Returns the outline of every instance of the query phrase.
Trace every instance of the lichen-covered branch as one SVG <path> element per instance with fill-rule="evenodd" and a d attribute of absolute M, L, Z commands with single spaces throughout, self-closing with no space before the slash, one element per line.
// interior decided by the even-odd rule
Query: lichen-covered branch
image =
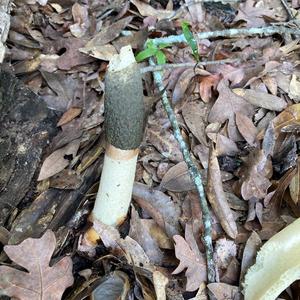
<path fill-rule="evenodd" d="M 210 61 L 205 61 L 196 63 L 192 63 L 188 62 L 188 63 L 167 64 L 148 66 L 140 69 L 141 73 L 153 72 L 157 71 L 161 71 L 166 69 L 185 68 L 193 68 L 198 66 L 202 66 L 218 64 L 235 63 L 240 61 L 240 59 L 226 59 L 222 60 Z"/>
<path fill-rule="evenodd" d="M 195 185 L 200 198 L 200 203 L 202 212 L 204 229 L 203 243 L 204 243 L 206 251 L 207 266 L 208 274 L 208 282 L 215 282 L 215 267 L 213 257 L 212 232 L 212 226 L 210 214 L 204 190 L 202 181 L 201 176 L 198 170 L 191 157 L 187 146 L 180 132 L 179 126 L 174 113 L 167 96 L 167 93 L 164 91 L 162 95 L 162 102 L 171 124 L 173 129 L 173 133 L 175 137 L 178 142 L 185 161 L 188 167 L 189 172 L 190 176 L 193 181 Z M 163 91 L 164 89 L 161 72 L 154 72 L 154 79 L 157 86 L 160 91 Z M 150 65 L 155 65 L 152 59 L 150 59 Z"/>
<path fill-rule="evenodd" d="M 217 31 L 205 32 L 200 32 L 195 36 L 199 39 L 206 39 L 220 37 L 228 37 L 245 36 L 260 35 L 269 36 L 275 34 L 293 34 L 300 37 L 300 30 L 297 28 L 292 28 L 286 27 L 290 25 L 287 21 L 287 23 L 281 23 L 281 26 L 272 26 L 257 28 L 249 28 L 229 29 Z M 153 39 L 154 44 L 157 45 L 164 43 L 168 44 L 179 43 L 185 43 L 187 42 L 183 34 L 179 35 L 173 35 L 165 37 Z"/>

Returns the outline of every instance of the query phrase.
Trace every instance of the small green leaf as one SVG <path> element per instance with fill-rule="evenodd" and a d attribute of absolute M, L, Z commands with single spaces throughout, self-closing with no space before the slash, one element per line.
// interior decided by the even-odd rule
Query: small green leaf
<path fill-rule="evenodd" d="M 185 21 L 183 21 L 181 25 L 182 27 L 183 34 L 188 43 L 192 50 L 193 55 L 195 58 L 197 62 L 200 60 L 198 50 L 197 43 L 192 33 L 189 28 L 189 23 Z"/>
<path fill-rule="evenodd" d="M 171 46 L 171 44 L 163 43 L 161 44 L 159 44 L 159 49 L 161 49 Z"/>
<path fill-rule="evenodd" d="M 146 48 L 146 49 L 140 52 L 136 55 L 136 61 L 139 62 L 140 62 L 148 58 L 156 55 L 157 51 L 160 51 L 156 48 Z"/>
<path fill-rule="evenodd" d="M 158 50 L 155 56 L 156 56 L 157 63 L 158 65 L 165 64 L 166 62 L 166 57 L 164 53 L 162 52 L 164 51 Z"/>

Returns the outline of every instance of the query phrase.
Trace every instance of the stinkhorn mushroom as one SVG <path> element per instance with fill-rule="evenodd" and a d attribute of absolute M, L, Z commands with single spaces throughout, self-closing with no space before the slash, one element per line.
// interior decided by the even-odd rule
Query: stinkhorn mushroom
<path fill-rule="evenodd" d="M 98 220 L 108 225 L 116 226 L 121 224 L 126 217 L 130 205 L 138 155 L 138 149 L 143 138 L 145 118 L 145 112 L 143 98 L 143 90 L 141 74 L 130 46 L 126 46 L 121 49 L 119 55 L 114 55 L 109 64 L 105 79 L 105 121 L 104 125 L 106 134 L 107 144 L 100 184 L 92 214 L 92 221 Z M 94 240 L 91 236 L 88 240 Z"/>
<path fill-rule="evenodd" d="M 255 264 L 249 269 L 245 277 L 244 290 L 245 296 L 245 300 L 274 300 L 287 288 L 295 281 L 300 279 L 300 218 L 273 236 L 270 240 L 266 242 L 258 253 Z"/>

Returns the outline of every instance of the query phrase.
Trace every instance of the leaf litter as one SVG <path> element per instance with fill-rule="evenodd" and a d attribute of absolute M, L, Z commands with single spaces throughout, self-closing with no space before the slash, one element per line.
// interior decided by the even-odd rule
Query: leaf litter
<path fill-rule="evenodd" d="M 28 193 L 3 228 L 8 232 L 27 231 L 28 223 L 22 225 L 22 211 L 32 209 L 32 237 L 36 237 L 49 226 L 54 231 L 58 241 L 56 248 L 53 233 L 47 231 L 41 239 L 27 239 L 17 246 L 5 245 L 4 250 L 11 260 L 27 270 L 12 269 L 4 258 L 0 258 L 0 286 L 7 273 L 18 279 L 22 273 L 18 286 L 34 284 L 34 292 L 40 280 L 30 255 L 44 261 L 43 268 L 52 270 L 46 277 L 67 265 L 68 271 L 55 291 L 57 299 L 73 299 L 80 289 L 87 296 L 145 299 L 176 299 L 207 299 L 209 290 L 216 299 L 242 299 L 241 293 L 244 275 L 252 264 L 261 245 L 300 214 L 299 199 L 299 171 L 300 91 L 298 63 L 299 41 L 292 36 L 222 37 L 196 41 L 201 62 L 229 58 L 238 59 L 237 62 L 190 68 L 185 67 L 164 71 L 165 82 L 183 137 L 202 176 L 211 211 L 215 263 L 219 281 L 207 284 L 206 273 L 205 250 L 201 239 L 203 232 L 202 213 L 194 186 L 166 115 L 159 101 L 150 105 L 144 140 L 140 150 L 131 210 L 127 221 L 118 229 L 101 224 L 95 225 L 101 239 L 97 245 L 86 245 L 81 235 L 89 225 L 88 217 L 95 198 L 104 152 L 104 78 L 110 58 L 129 42 L 137 55 L 142 50 L 147 38 L 181 34 L 183 21 L 194 37 L 198 32 L 234 28 L 250 28 L 288 21 L 288 17 L 282 1 L 256 0 L 211 2 L 207 4 L 186 2 L 180 6 L 177 1 L 83 1 L 76 3 L 69 1 L 55 2 L 28 0 L 16 2 L 13 11 L 5 67 L 13 72 L 41 97 L 55 114 L 58 133 L 49 143 Z M 160 50 L 169 64 L 195 62 L 195 45 L 171 44 Z M 156 92 L 152 77 L 144 73 L 144 94 L 150 99 Z M 16 289 L 13 294 L 7 282 L 3 290 L 5 294 L 22 299 L 36 299 Z M 92 288 L 87 288 L 90 279 L 83 280 L 81 275 L 86 269 L 92 278 L 98 278 Z M 34 243 L 44 250 L 43 256 L 33 252 L 28 245 Z M 294 1 L 286 1 L 294 13 L 298 13 L 300 3 Z M 14 251 L 21 251 L 28 261 L 15 257 Z M 112 294 L 107 294 L 107 285 L 112 287 Z M 43 211 L 40 207 L 52 207 L 50 211 Z M 297 294 L 297 287 L 291 286 L 292 293 Z M 54 257 L 49 265 L 54 250 Z"/>

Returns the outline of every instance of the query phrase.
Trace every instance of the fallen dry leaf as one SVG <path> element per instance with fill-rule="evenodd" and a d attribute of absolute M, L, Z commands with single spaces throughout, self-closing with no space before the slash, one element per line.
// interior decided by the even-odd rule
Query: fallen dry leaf
<path fill-rule="evenodd" d="M 249 268 L 249 267 L 253 265 L 255 261 L 256 255 L 258 251 L 262 245 L 262 242 L 258 234 L 254 231 L 253 231 L 247 241 L 244 249 L 241 266 L 240 282 L 242 282 L 246 273 Z"/>
<path fill-rule="evenodd" d="M 167 277 L 161 272 L 157 270 L 153 272 L 153 283 L 155 290 L 156 296 L 158 300 L 166 300 L 166 287 L 169 281 Z"/>
<path fill-rule="evenodd" d="M 267 75 L 262 78 L 263 82 L 271 93 L 271 94 L 276 96 L 277 94 L 278 86 L 277 79 L 275 77 L 268 75 Z"/>
<path fill-rule="evenodd" d="M 208 288 L 211 292 L 216 298 L 218 300 L 238 300 L 242 299 L 240 294 L 239 292 L 239 288 L 228 284 L 219 282 L 220 283 L 211 283 L 207 285 Z"/>
<path fill-rule="evenodd" d="M 205 76 L 200 79 L 200 95 L 202 100 L 207 103 L 208 102 L 209 102 L 212 96 L 212 90 L 215 90 L 220 80 L 221 76 L 218 74 L 212 74 L 214 75 Z"/>
<path fill-rule="evenodd" d="M 4 249 L 10 259 L 27 270 L 28 272 L 21 271 L 7 266 L 0 266 L 0 284 L 1 292 L 8 296 L 24 300 L 47 300 L 51 299 L 55 300 L 59 300 L 66 288 L 73 284 L 72 265 L 72 261 L 70 257 L 65 257 L 52 266 L 49 266 L 50 260 L 55 248 L 56 242 L 55 236 L 53 232 L 49 230 L 39 239 L 28 238 L 18 245 L 13 245 L 5 246 Z"/>
<path fill-rule="evenodd" d="M 257 131 L 251 119 L 241 113 L 237 112 L 236 115 L 236 121 L 237 127 L 239 131 L 244 138 L 248 143 L 251 146 L 255 146 L 256 144 L 255 142 L 257 134 Z"/>
<path fill-rule="evenodd" d="M 246 74 L 244 73 L 248 70 L 242 67 L 235 67 L 229 64 L 221 64 L 217 66 L 216 65 L 214 66 L 212 65 L 207 68 L 209 70 L 213 73 L 215 72 L 222 75 L 222 78 L 231 82 L 231 86 L 239 86 L 241 82 L 243 82 L 245 79 Z"/>
<path fill-rule="evenodd" d="M 78 139 L 71 142 L 67 145 L 66 146 L 55 151 L 45 159 L 42 166 L 39 174 L 38 181 L 40 181 L 48 178 L 56 174 L 64 169 L 69 165 L 70 161 L 71 160 L 75 157 L 80 145 L 80 140 Z"/>
<path fill-rule="evenodd" d="M 196 24 L 202 23 L 204 20 L 205 14 L 205 10 L 203 7 L 202 3 L 192 3 L 188 0 L 185 0 L 185 2 L 187 5 L 193 23 Z"/>
<path fill-rule="evenodd" d="M 200 284 L 199 290 L 198 290 L 196 295 L 195 297 L 190 299 L 191 300 L 208 300 L 208 298 L 206 289 L 206 285 L 204 282 Z"/>
<path fill-rule="evenodd" d="M 193 81 L 196 75 L 201 75 L 205 76 L 210 75 L 210 73 L 204 70 L 198 69 L 195 71 L 194 70 L 189 68 L 185 70 L 180 74 L 173 91 L 172 98 L 172 103 L 176 104 L 183 100 L 186 96 L 186 92 Z"/>
<path fill-rule="evenodd" d="M 101 29 L 99 33 L 98 33 L 82 48 L 79 50 L 82 52 L 89 54 L 89 50 L 90 51 L 96 50 L 98 46 L 99 47 L 107 44 L 117 38 L 120 34 L 123 29 L 131 22 L 133 17 L 132 16 L 128 16 L 128 17 L 122 19 L 112 24 Z"/>
<path fill-rule="evenodd" d="M 289 97 L 294 100 L 298 103 L 300 100 L 300 84 L 299 77 L 297 77 L 294 73 L 290 82 L 289 91 Z"/>
<path fill-rule="evenodd" d="M 167 130 L 163 129 L 159 126 L 152 126 L 146 129 L 146 137 L 147 141 L 154 145 L 157 150 L 165 157 L 171 160 L 172 161 L 178 162 L 183 160 L 183 157 L 179 147 L 179 145 L 173 134 L 172 134 Z"/>
<path fill-rule="evenodd" d="M 119 233 L 117 229 L 113 227 L 96 220 L 93 221 L 93 227 L 100 237 L 105 247 L 109 248 L 113 254 L 119 257 L 125 257 L 128 263 L 132 264 L 137 267 L 142 267 L 152 271 L 152 266 L 149 258 L 143 249 L 135 240 L 128 236 L 124 239 L 121 238 Z M 94 245 L 91 246 L 89 241 L 86 244 L 85 235 L 81 240 L 79 244 L 79 250 L 88 252 L 91 254 L 95 255 L 95 250 L 96 246 Z"/>
<path fill-rule="evenodd" d="M 75 3 L 72 7 L 72 13 L 75 24 L 71 25 L 70 27 L 70 31 L 75 37 L 79 38 L 85 35 L 86 32 L 89 26 L 88 10 L 88 6 L 86 5 L 80 5 L 79 3 Z"/>
<path fill-rule="evenodd" d="M 57 124 L 57 126 L 61 126 L 66 124 L 71 121 L 75 118 L 81 114 L 82 109 L 77 107 L 71 107 L 64 113 Z"/>
<path fill-rule="evenodd" d="M 255 150 L 250 153 L 246 161 L 244 166 L 242 166 L 238 172 L 238 176 L 240 176 L 240 181 L 242 182 L 241 189 L 241 194 L 244 200 L 248 200 L 253 197 L 260 199 L 264 198 L 267 194 L 267 190 L 272 185 L 268 178 L 271 178 L 272 166 L 271 160 L 267 158 L 262 150 Z"/>
<path fill-rule="evenodd" d="M 281 201 L 284 195 L 286 190 L 290 184 L 295 175 L 297 175 L 297 169 L 293 168 L 290 168 L 280 179 L 277 184 L 277 186 L 275 192 L 272 196 L 270 200 L 271 203 L 281 203 Z M 285 197 L 287 201 L 288 198 L 289 197 Z"/>
<path fill-rule="evenodd" d="M 296 174 L 295 174 L 290 183 L 289 188 L 291 197 L 295 204 L 298 204 L 300 200 L 300 160 L 298 156 L 297 170 Z"/>
<path fill-rule="evenodd" d="M 197 290 L 202 282 L 206 281 L 206 262 L 203 254 L 199 250 L 198 248 L 192 232 L 191 232 L 189 241 L 178 235 L 175 235 L 173 238 L 175 242 L 175 253 L 176 257 L 180 260 L 178 267 L 174 270 L 172 274 L 178 274 L 185 269 L 187 269 L 185 273 L 187 280 L 186 291 L 193 291 Z"/>
<path fill-rule="evenodd" d="M 233 257 L 234 258 L 237 254 L 237 247 L 234 241 L 225 238 L 221 238 L 216 241 L 216 243 L 214 249 L 214 260 L 219 269 L 227 269 Z"/>
<path fill-rule="evenodd" d="M 216 151 L 218 156 L 228 155 L 231 156 L 236 154 L 240 151 L 239 150 L 235 142 L 223 135 L 218 133 L 217 135 L 216 144 Z"/>
<path fill-rule="evenodd" d="M 282 112 L 272 120 L 272 123 L 274 127 L 276 138 L 280 134 L 283 129 L 289 126 L 299 126 L 300 124 L 300 104 L 295 104 L 290 106 L 289 106 Z"/>
<path fill-rule="evenodd" d="M 266 24 L 264 19 L 263 16 L 267 16 L 272 17 L 273 15 L 273 11 L 268 8 L 261 7 L 261 5 L 259 5 L 253 0 L 246 0 L 246 2 L 240 4 L 240 8 L 236 17 L 234 21 L 238 21 L 242 20 L 246 21 L 247 25 L 247 27 L 260 27 L 265 25 Z"/>
<path fill-rule="evenodd" d="M 235 239 L 237 235 L 237 227 L 231 210 L 228 204 L 226 196 L 222 185 L 221 174 L 216 154 L 216 150 L 212 147 L 210 151 L 209 163 L 208 172 L 207 195 L 209 201 L 212 207 L 214 212 L 218 218 L 224 230 L 231 238 Z"/>
<path fill-rule="evenodd" d="M 173 16 L 174 14 L 174 12 L 172 11 L 157 9 L 154 8 L 150 5 L 146 3 L 139 0 L 130 0 L 130 2 L 134 4 L 137 8 L 139 12 L 142 16 L 147 16 L 156 17 L 158 20 L 167 19 Z"/>
<path fill-rule="evenodd" d="M 166 173 L 162 179 L 160 184 L 161 188 L 176 192 L 189 191 L 195 189 L 195 186 L 190 177 L 189 173 L 188 168 L 185 162 L 183 161 L 170 168 Z M 200 170 L 200 173 L 204 182 L 206 182 L 206 175 L 204 170 Z"/>
<path fill-rule="evenodd" d="M 66 50 L 57 60 L 57 67 L 62 70 L 69 70 L 74 67 L 81 65 L 84 65 L 93 61 L 95 59 L 82 53 L 78 50 L 81 48 L 85 45 L 86 41 L 82 38 L 69 37 L 69 38 L 60 39 L 56 41 L 54 45 L 57 50 L 58 54 L 62 49 Z"/>
<path fill-rule="evenodd" d="M 250 89 L 233 89 L 233 92 L 237 95 L 242 97 L 248 102 L 253 105 L 264 108 L 269 109 L 267 110 L 281 111 L 287 107 L 287 104 L 282 98 L 266 93 Z"/>
<path fill-rule="evenodd" d="M 43 97 L 47 103 L 49 108 L 65 112 L 67 109 L 68 105 L 73 98 L 77 83 L 72 77 L 68 77 L 61 73 L 60 72 L 52 73 L 44 71 L 40 71 L 43 77 L 49 86 L 56 94 L 56 96 L 50 95 L 47 99 L 47 95 L 43 95 Z"/>
<path fill-rule="evenodd" d="M 171 239 L 161 227 L 157 224 L 155 220 L 151 219 L 141 219 L 142 226 L 146 228 L 149 233 L 154 241 L 156 241 L 157 245 L 162 249 L 174 249 L 174 245 L 172 240 Z"/>
<path fill-rule="evenodd" d="M 183 161 L 170 168 L 164 176 L 161 181 L 160 187 L 167 190 L 177 192 L 190 191 L 195 189 L 195 183 L 191 180 L 187 165 L 184 161 Z M 202 168 L 199 172 L 201 176 L 203 184 L 206 185 L 207 179 L 207 170 Z M 233 178 L 232 174 L 227 172 L 221 171 L 222 181 L 227 181 Z"/>
<path fill-rule="evenodd" d="M 159 265 L 162 263 L 163 255 L 162 251 L 160 249 L 157 241 L 152 237 L 150 233 L 149 226 L 147 226 L 139 216 L 137 212 L 134 207 L 132 207 L 131 212 L 130 228 L 129 235 L 130 237 L 140 244 L 152 263 L 155 264 Z"/>
<path fill-rule="evenodd" d="M 225 80 L 221 80 L 217 88 L 219 95 L 217 99 L 208 116 L 208 121 L 212 123 L 217 122 L 222 123 L 228 120 L 228 132 L 229 138 L 233 140 L 233 141 L 237 141 L 241 140 L 240 135 L 236 127 L 235 119 L 235 115 L 238 111 L 251 118 L 253 114 L 253 109 L 252 105 L 246 102 L 243 98 L 238 96 L 231 91 L 227 84 Z"/>
<path fill-rule="evenodd" d="M 90 285 L 94 288 L 89 298 L 94 299 L 113 299 L 124 300 L 128 299 L 128 293 L 130 289 L 130 283 L 129 278 L 127 274 L 121 271 L 114 271 L 114 272 L 101 278 L 98 284 L 94 282 Z M 81 297 L 82 299 L 87 297 Z M 78 298 L 80 297 L 75 297 Z"/>
<path fill-rule="evenodd" d="M 198 140 L 200 143 L 206 146 L 208 145 L 205 130 L 207 123 L 207 116 L 209 109 L 209 108 L 205 103 L 197 101 L 198 102 L 189 102 L 184 105 L 182 109 L 182 114 L 185 121 L 188 127 L 192 133 Z"/>
<path fill-rule="evenodd" d="M 100 60 L 110 61 L 114 55 L 115 55 L 118 53 L 114 46 L 110 44 L 105 44 L 107 45 L 96 45 L 93 47 L 89 47 L 81 48 L 80 51 Z"/>

